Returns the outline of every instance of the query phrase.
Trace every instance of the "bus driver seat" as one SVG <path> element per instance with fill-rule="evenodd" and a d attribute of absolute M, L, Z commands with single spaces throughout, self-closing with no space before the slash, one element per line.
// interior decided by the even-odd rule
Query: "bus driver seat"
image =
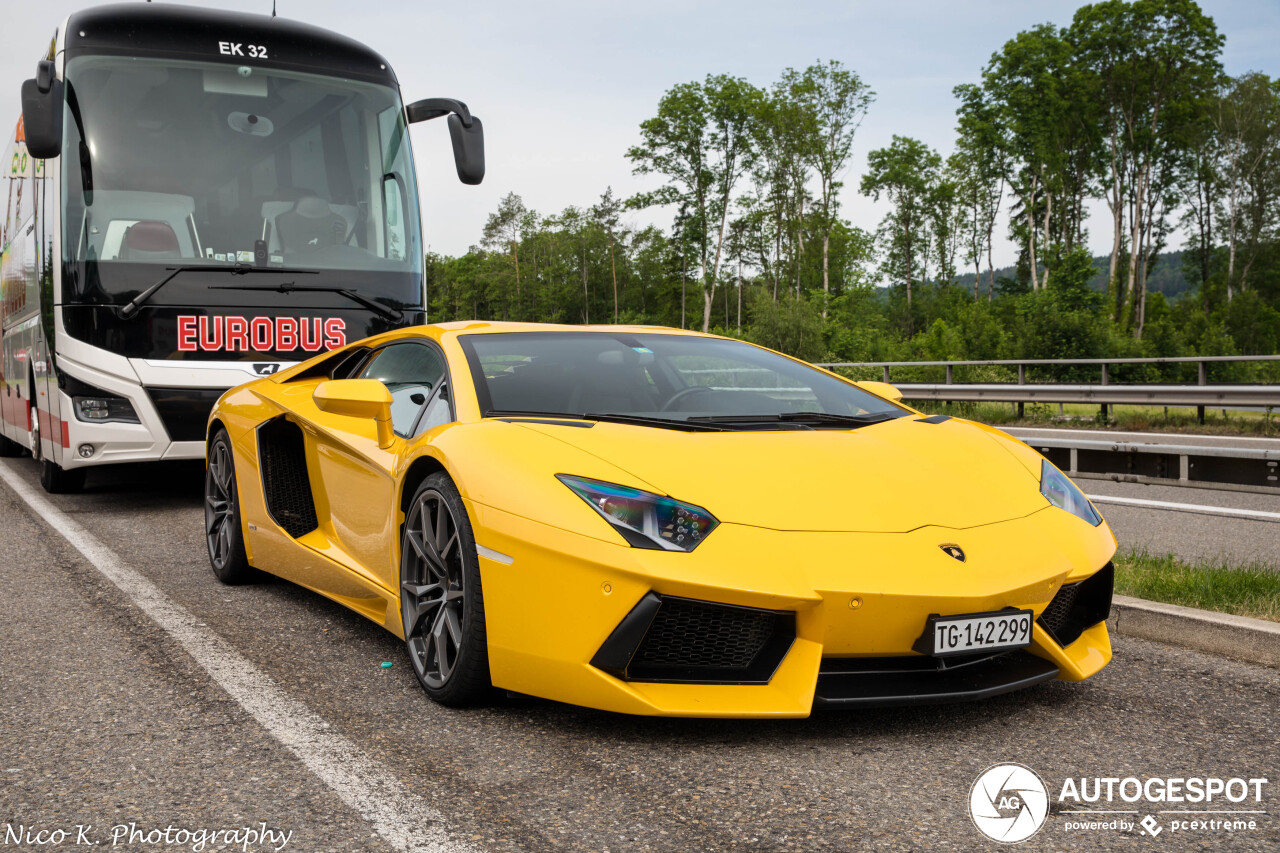
<path fill-rule="evenodd" d="M 349 227 L 349 219 L 333 207 L 325 199 L 312 195 L 300 198 L 287 210 L 275 216 L 275 228 L 279 247 L 286 252 L 304 251 L 309 247 L 321 247 L 341 244 L 346 241 Z"/>
<path fill-rule="evenodd" d="M 177 236 L 172 227 L 168 223 L 155 220 L 141 220 L 129 226 L 124 234 L 119 251 L 118 260 L 166 260 L 181 257 L 181 250 Z"/>

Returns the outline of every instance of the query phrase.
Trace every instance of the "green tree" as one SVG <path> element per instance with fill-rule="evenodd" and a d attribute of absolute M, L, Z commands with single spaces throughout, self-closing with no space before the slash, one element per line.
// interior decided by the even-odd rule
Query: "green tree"
<path fill-rule="evenodd" d="M 516 306 L 521 302 L 521 282 L 519 248 L 526 233 L 530 231 L 537 216 L 526 207 L 521 197 L 512 191 L 500 201 L 498 210 L 489 216 L 484 228 L 482 244 L 491 249 L 499 249 L 510 252 L 513 266 Z"/>
<path fill-rule="evenodd" d="M 1152 248 L 1159 243 L 1168 209 L 1166 197 L 1173 185 L 1178 161 L 1221 73 L 1219 58 L 1224 42 L 1214 23 L 1193 0 L 1106 0 L 1078 9 L 1069 32 L 1079 60 L 1095 78 L 1099 102 L 1105 111 L 1102 126 L 1110 160 L 1109 197 L 1115 216 L 1115 236 L 1112 254 L 1112 280 L 1122 250 L 1122 215 L 1128 218 L 1127 322 L 1140 339 L 1145 317 L 1146 278 Z"/>
<path fill-rule="evenodd" d="M 867 172 L 862 176 L 860 191 L 877 202 L 883 195 L 894 208 L 882 222 L 880 234 L 883 244 L 884 268 L 891 282 L 900 282 L 904 288 L 909 314 L 913 296 L 913 282 L 925 280 L 929 236 L 928 227 L 930 201 L 937 185 L 941 159 L 939 155 L 923 143 L 911 138 L 895 135 L 890 147 L 869 152 Z"/>
<path fill-rule="evenodd" d="M 1223 186 L 1220 203 L 1223 209 L 1219 218 L 1227 248 L 1227 297 L 1230 301 L 1236 291 L 1245 289 L 1250 268 L 1265 237 L 1270 237 L 1280 211 L 1280 153 L 1280 91 L 1270 78 L 1263 74 L 1251 72 L 1229 81 L 1214 104 L 1213 121 L 1218 136 L 1219 174 Z M 1243 248 L 1247 255 L 1237 278 L 1237 257 Z"/>
<path fill-rule="evenodd" d="M 1070 42 L 1056 26 L 1045 24 L 1020 33 L 993 56 L 982 78 L 987 100 L 997 105 L 996 125 L 1006 150 L 1007 178 L 1019 201 L 1021 226 L 1016 229 L 1024 243 L 1033 291 L 1046 287 L 1058 252 L 1070 250 L 1081 239 L 1084 217 L 1084 204 L 1098 168 L 1100 150 L 1091 77 L 1079 68 Z M 1047 268 L 1043 277 L 1038 273 L 1041 263 Z"/>
<path fill-rule="evenodd" d="M 992 257 L 995 227 L 1003 200 L 1008 154 L 1003 141 L 998 108 L 982 87 L 966 84 L 955 88 L 954 93 L 962 102 L 956 113 L 959 118 L 956 151 L 949 160 L 949 167 L 957 182 L 957 198 L 963 223 L 961 235 L 966 261 L 974 265 L 974 298 L 978 300 L 982 260 L 985 253 L 987 264 L 987 300 L 992 301 L 995 287 L 995 277 Z"/>
<path fill-rule="evenodd" d="M 613 321 L 617 324 L 619 313 L 619 302 L 616 252 L 617 234 L 623 207 L 622 202 L 614 197 L 611 187 L 608 187 L 592 210 L 592 216 L 596 224 L 607 234 L 609 248 L 611 277 L 613 293 Z"/>
<path fill-rule="evenodd" d="M 822 268 L 824 297 L 822 315 L 826 317 L 826 302 L 830 296 L 830 242 L 838 211 L 838 193 L 843 184 L 840 178 L 847 166 L 856 132 L 874 99 L 874 94 L 855 72 L 834 61 L 811 65 L 801 73 L 789 68 L 784 72 L 780 87 L 796 106 L 794 114 L 798 121 L 800 155 L 817 177 L 819 184 L 817 223 L 822 242 Z"/>
<path fill-rule="evenodd" d="M 751 317 L 747 338 L 757 344 L 809 361 L 820 361 L 826 353 L 823 319 L 819 307 L 804 297 L 789 295 L 775 301 L 762 289 L 754 289 L 750 297 Z"/>
<path fill-rule="evenodd" d="M 642 143 L 627 151 L 636 174 L 658 174 L 668 181 L 658 189 L 632 198 L 632 206 L 685 205 L 691 215 L 685 226 L 693 245 L 697 247 L 703 290 L 703 330 L 707 332 L 724 253 L 728 222 L 736 187 L 755 156 L 755 143 L 751 128 L 763 101 L 763 92 L 744 80 L 726 75 L 709 75 L 704 82 L 676 85 L 660 101 L 657 116 L 641 123 Z"/>

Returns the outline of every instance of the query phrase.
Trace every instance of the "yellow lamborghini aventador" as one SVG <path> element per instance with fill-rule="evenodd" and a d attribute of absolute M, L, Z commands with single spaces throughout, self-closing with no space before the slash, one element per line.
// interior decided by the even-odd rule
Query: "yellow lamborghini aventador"
<path fill-rule="evenodd" d="M 902 404 L 891 385 L 856 382 L 738 340 L 650 327 L 580 327 L 474 322 L 404 329 L 356 343 L 227 392 L 207 425 L 206 535 L 213 571 L 226 583 L 244 581 L 259 568 L 339 601 L 404 638 L 414 671 L 431 699 L 456 706 L 476 702 L 496 688 L 619 712 L 695 716 L 806 716 L 815 708 L 935 702 L 985 697 L 1051 679 L 1082 680 L 1108 664 L 1114 536 L 1094 507 L 1066 476 L 1026 445 L 990 427 L 944 416 L 926 417 Z"/>

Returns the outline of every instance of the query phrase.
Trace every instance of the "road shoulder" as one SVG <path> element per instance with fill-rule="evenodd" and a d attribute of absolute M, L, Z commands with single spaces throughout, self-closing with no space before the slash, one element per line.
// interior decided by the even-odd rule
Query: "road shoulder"
<path fill-rule="evenodd" d="M 1117 595 L 1113 599 L 1108 627 L 1114 633 L 1212 653 L 1244 661 L 1280 668 L 1280 623 L 1254 618 L 1202 610 L 1188 607 Z"/>

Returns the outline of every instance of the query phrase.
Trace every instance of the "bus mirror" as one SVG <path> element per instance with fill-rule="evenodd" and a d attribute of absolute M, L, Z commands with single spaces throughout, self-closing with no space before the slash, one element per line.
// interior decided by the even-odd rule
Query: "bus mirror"
<path fill-rule="evenodd" d="M 61 153 L 63 129 L 63 81 L 57 79 L 53 61 L 43 60 L 38 63 L 37 76 L 24 82 L 21 88 L 23 131 L 28 154 L 35 159 L 48 159 L 56 157 Z"/>
<path fill-rule="evenodd" d="M 461 182 L 470 185 L 477 185 L 481 183 L 485 174 L 484 140 L 482 123 L 478 117 L 472 116 L 470 126 L 466 126 L 458 115 L 452 113 L 448 118 L 448 124 L 451 137 L 458 176 Z"/>
<path fill-rule="evenodd" d="M 447 115 L 457 171 L 460 180 L 467 185 L 478 185 L 484 178 L 485 166 L 482 122 L 472 114 L 464 103 L 453 99 L 441 98 L 429 98 L 409 104 L 406 108 L 406 116 L 409 123 L 424 121 Z"/>

